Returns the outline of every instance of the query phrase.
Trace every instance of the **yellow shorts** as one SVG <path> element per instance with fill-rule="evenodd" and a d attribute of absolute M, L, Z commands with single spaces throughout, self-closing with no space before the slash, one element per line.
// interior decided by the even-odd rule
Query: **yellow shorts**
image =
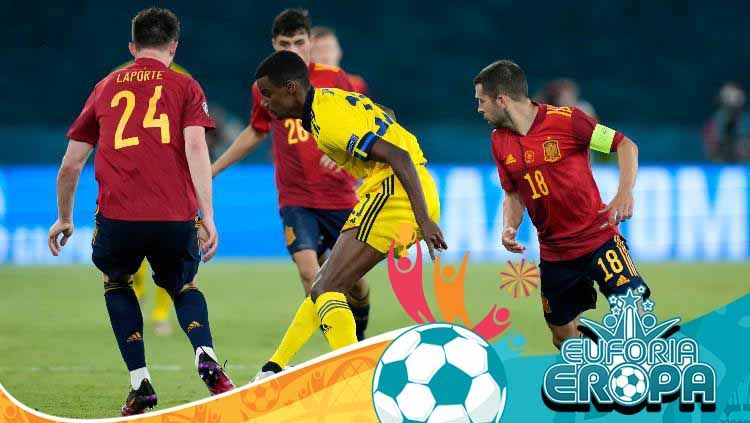
<path fill-rule="evenodd" d="M 387 254 L 393 242 L 397 240 L 397 257 L 405 253 L 404 241 L 410 239 L 412 234 L 416 233 L 419 240 L 421 237 L 407 193 L 396 176 L 392 174 L 383 180 L 380 185 L 376 185 L 367 192 L 360 192 L 360 200 L 351 213 L 341 232 L 354 228 L 359 228 L 357 238 L 383 253 Z M 437 189 L 431 176 L 423 165 L 416 165 L 417 170 L 424 194 L 429 216 L 436 222 L 440 219 L 440 207 Z M 413 243 L 414 239 L 405 246 Z"/>

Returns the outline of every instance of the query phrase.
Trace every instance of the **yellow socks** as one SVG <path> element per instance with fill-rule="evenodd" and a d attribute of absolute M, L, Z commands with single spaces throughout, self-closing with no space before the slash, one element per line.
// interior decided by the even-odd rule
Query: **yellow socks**
<path fill-rule="evenodd" d="M 278 348 L 270 360 L 279 365 L 283 370 L 289 363 L 320 325 L 320 321 L 316 312 L 316 307 L 308 295 L 299 308 L 291 324 L 287 330 Z"/>
<path fill-rule="evenodd" d="M 132 286 L 137 298 L 140 300 L 144 297 L 145 293 L 146 280 L 148 276 L 148 266 L 144 258 L 137 272 L 133 276 L 133 282 Z"/>
<path fill-rule="evenodd" d="M 155 303 L 154 308 L 152 312 L 152 320 L 157 322 L 161 321 L 165 321 L 169 319 L 170 312 L 172 304 L 172 300 L 168 293 L 164 289 L 160 287 L 156 287 L 155 299 Z"/>
<path fill-rule="evenodd" d="M 330 347 L 334 350 L 353 344 L 357 342 L 355 321 L 351 310 L 348 305 L 344 294 L 337 292 L 326 292 L 318 297 L 315 303 L 317 314 L 320 319 L 322 330 L 329 343 Z"/>

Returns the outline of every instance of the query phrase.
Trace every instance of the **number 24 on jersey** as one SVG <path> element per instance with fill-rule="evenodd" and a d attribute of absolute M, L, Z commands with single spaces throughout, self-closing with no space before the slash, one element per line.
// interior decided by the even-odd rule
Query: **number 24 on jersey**
<path fill-rule="evenodd" d="M 118 124 L 115 133 L 114 148 L 117 149 L 138 145 L 140 142 L 139 138 L 135 136 L 125 138 L 123 133 L 128 122 L 131 117 L 135 107 L 136 96 L 131 90 L 124 90 L 116 93 L 113 97 L 110 104 L 112 108 L 118 107 L 122 100 L 125 100 L 125 107 Z M 154 92 L 149 101 L 148 108 L 142 123 L 143 128 L 159 128 L 160 132 L 161 144 L 167 144 L 170 142 L 170 136 L 169 119 L 166 113 L 162 113 L 156 118 L 156 105 L 162 94 L 162 85 L 159 85 L 154 88 Z"/>

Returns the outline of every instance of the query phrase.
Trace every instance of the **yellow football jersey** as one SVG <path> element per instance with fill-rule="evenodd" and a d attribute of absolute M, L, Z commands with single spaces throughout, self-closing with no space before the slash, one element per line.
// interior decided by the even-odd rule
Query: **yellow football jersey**
<path fill-rule="evenodd" d="M 406 130 L 363 94 L 355 93 L 333 88 L 311 89 L 306 102 L 303 121 L 311 131 L 319 148 L 339 166 L 357 178 L 364 179 L 359 192 L 367 192 L 394 173 L 388 164 L 368 160 L 368 155 L 376 136 L 408 152 L 415 165 L 424 165 L 426 160 L 415 136 Z"/>

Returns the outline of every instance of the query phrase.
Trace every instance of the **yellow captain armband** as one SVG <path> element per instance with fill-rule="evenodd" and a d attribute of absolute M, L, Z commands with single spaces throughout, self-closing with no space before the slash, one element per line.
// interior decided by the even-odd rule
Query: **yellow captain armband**
<path fill-rule="evenodd" d="M 612 145 L 616 131 L 610 128 L 600 124 L 597 124 L 593 130 L 590 142 L 590 149 L 601 152 L 606 154 L 610 153 Z"/>

